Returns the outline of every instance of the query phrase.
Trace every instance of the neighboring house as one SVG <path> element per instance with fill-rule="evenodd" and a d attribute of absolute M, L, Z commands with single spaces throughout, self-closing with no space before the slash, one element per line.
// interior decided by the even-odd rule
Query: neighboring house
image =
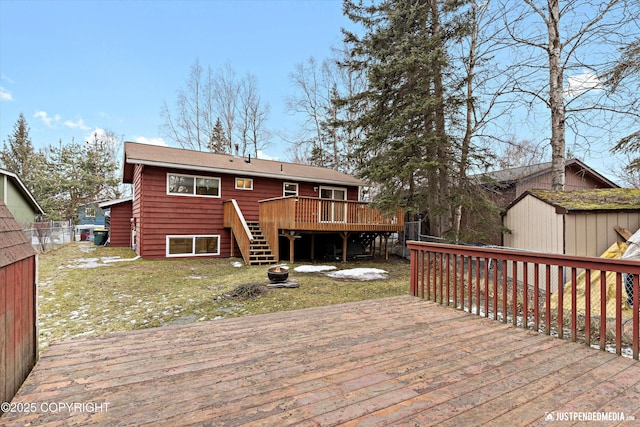
<path fill-rule="evenodd" d="M 0 198 L 5 204 L 15 219 L 23 228 L 27 228 L 37 217 L 44 214 L 43 210 L 30 192 L 17 175 L 4 169 L 0 169 Z"/>
<path fill-rule="evenodd" d="M 133 229 L 132 212 L 132 197 L 102 202 L 98 205 L 103 211 L 105 215 L 105 221 L 104 225 L 109 231 L 109 245 L 115 247 L 134 247 L 134 239 L 132 233 Z"/>
<path fill-rule="evenodd" d="M 479 174 L 474 176 L 479 185 L 487 191 L 490 198 L 500 210 L 504 210 L 526 191 L 539 189 L 544 190 L 552 190 L 552 175 L 551 162 L 537 164 L 501 170 Z M 596 189 L 619 188 L 618 185 L 577 159 L 570 159 L 565 162 L 565 191 Z M 502 231 L 496 230 L 484 243 L 499 245 L 502 239 Z M 473 218 L 465 218 L 464 222 L 472 227 L 483 229 L 482 224 L 476 224 Z M 496 216 L 495 223 L 499 225 L 500 221 Z M 483 217 L 481 221 L 487 221 Z"/>
<path fill-rule="evenodd" d="M 0 402 L 10 402 L 35 364 L 38 352 L 36 312 L 37 298 L 36 281 L 37 255 L 22 229 L 4 202 L 0 199 Z"/>
<path fill-rule="evenodd" d="M 550 162 L 500 170 L 477 175 L 475 176 L 481 180 L 483 186 L 499 195 L 496 199 L 500 207 L 504 208 L 525 192 L 529 190 L 540 189 L 550 190 L 552 186 L 552 166 Z M 605 188 L 620 188 L 617 184 L 602 175 L 578 159 L 568 159 L 565 163 L 565 191 Z"/>
<path fill-rule="evenodd" d="M 105 227 L 105 216 L 104 212 L 99 203 L 92 202 L 86 204 L 80 205 L 77 209 L 77 225 L 93 225 L 97 227 Z"/>
<path fill-rule="evenodd" d="M 386 240 L 390 233 L 403 230 L 403 216 L 385 217 L 358 200 L 363 181 L 331 169 L 296 164 L 125 142 L 123 182 L 134 185 L 130 226 L 137 254 L 144 258 L 199 256 L 242 256 L 247 263 L 269 263 L 288 256 L 293 261 L 294 253 L 311 258 L 329 254 L 346 259 L 348 245 L 352 239 L 359 239 L 363 245 L 380 236 Z M 115 217 L 113 210 L 111 216 L 113 234 Z"/>

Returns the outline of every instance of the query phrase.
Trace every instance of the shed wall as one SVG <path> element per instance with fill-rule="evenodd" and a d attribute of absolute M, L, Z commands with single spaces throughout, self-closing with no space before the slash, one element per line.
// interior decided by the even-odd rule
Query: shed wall
<path fill-rule="evenodd" d="M 36 270 L 37 256 L 26 236 L 4 203 L 0 200 L 0 402 L 9 402 L 13 397 L 35 364 L 37 358 L 36 287 Z"/>
<path fill-rule="evenodd" d="M 531 195 L 527 195 L 509 209 L 503 219 L 503 225 L 512 231 L 504 235 L 504 246 L 519 249 L 539 252 L 561 254 L 563 253 L 563 216 L 556 214 L 555 208 Z M 516 274 L 513 270 L 513 264 L 509 263 L 506 268 L 508 277 L 522 283 L 524 279 L 524 265 L 518 262 Z M 552 294 L 558 290 L 558 272 L 556 268 L 551 268 L 549 288 Z M 534 277 L 534 272 L 532 264 L 528 269 L 528 277 Z M 541 281 L 540 286 L 542 291 L 546 291 L 546 284 Z M 544 275 L 545 271 L 543 266 L 539 273 Z"/>
<path fill-rule="evenodd" d="M 614 229 L 616 225 L 627 229 L 633 233 L 640 228 L 640 211 L 595 212 L 580 212 L 570 213 L 565 216 L 565 240 L 566 254 L 570 255 L 589 256 L 598 257 L 615 242 L 623 240 Z"/>
<path fill-rule="evenodd" d="M 563 254 L 563 217 L 555 213 L 555 208 L 528 194 L 519 202 L 510 208 L 503 218 L 503 225 L 512 232 L 504 234 L 504 246 L 528 250 L 559 254 Z"/>

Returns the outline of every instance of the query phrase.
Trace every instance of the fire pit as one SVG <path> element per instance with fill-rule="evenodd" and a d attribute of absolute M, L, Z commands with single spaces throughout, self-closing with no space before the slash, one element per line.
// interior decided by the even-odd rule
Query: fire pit
<path fill-rule="evenodd" d="M 273 266 L 268 269 L 268 277 L 270 281 L 275 283 L 287 281 L 289 272 L 289 268 L 285 266 Z"/>

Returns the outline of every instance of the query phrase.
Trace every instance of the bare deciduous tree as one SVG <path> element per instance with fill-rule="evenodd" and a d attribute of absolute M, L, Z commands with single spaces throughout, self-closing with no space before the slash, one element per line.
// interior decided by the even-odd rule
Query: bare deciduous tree
<path fill-rule="evenodd" d="M 261 102 L 255 77 L 249 74 L 243 79 L 239 79 L 231 66 L 226 65 L 214 73 L 209 66 L 205 71 L 197 59 L 193 64 L 185 89 L 178 90 L 174 112 L 165 102 L 161 111 L 163 122 L 162 129 L 164 136 L 184 148 L 202 151 L 207 150 L 220 153 L 234 154 L 235 144 L 242 145 L 243 155 L 250 149 L 255 155 L 260 148 L 268 144 L 268 132 L 265 125 L 269 115 L 269 106 Z"/>
<path fill-rule="evenodd" d="M 296 94 L 287 99 L 287 109 L 293 114 L 297 114 L 304 119 L 300 135 L 294 143 L 295 150 L 304 162 L 333 168 L 348 173 L 354 172 L 355 166 L 353 156 L 353 144 L 360 138 L 361 130 L 341 126 L 344 122 L 353 122 L 354 113 L 336 102 L 340 98 L 349 98 L 361 90 L 365 83 L 363 75 L 340 65 L 341 58 L 347 54 L 346 50 L 334 50 L 334 57 L 319 63 L 312 57 L 303 63 L 297 64 L 294 71 L 289 75 Z"/>
<path fill-rule="evenodd" d="M 504 9 L 504 26 L 509 36 L 508 49 L 503 53 L 512 59 L 505 72 L 512 84 L 512 93 L 519 96 L 519 101 L 532 110 L 541 104 L 549 115 L 549 139 L 553 172 L 552 185 L 553 189 L 564 189 L 565 156 L 567 148 L 566 137 L 567 130 L 571 131 L 574 141 L 581 149 L 588 150 L 591 143 L 617 131 L 625 119 L 637 112 L 628 108 L 635 100 L 604 91 L 602 77 L 610 65 L 616 50 L 631 40 L 637 38 L 638 28 L 639 6 L 637 0 L 574 0 L 570 1 L 552 0 L 524 0 L 520 2 L 501 0 L 498 6 Z"/>

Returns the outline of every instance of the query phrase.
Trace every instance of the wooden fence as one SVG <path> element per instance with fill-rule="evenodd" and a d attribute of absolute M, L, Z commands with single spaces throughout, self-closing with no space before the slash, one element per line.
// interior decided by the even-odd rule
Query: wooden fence
<path fill-rule="evenodd" d="M 409 241 L 411 266 L 410 291 L 414 295 L 475 314 L 561 338 L 579 342 L 605 350 L 611 347 L 620 356 L 624 347 L 635 360 L 639 360 L 639 334 L 640 330 L 639 293 L 640 265 L 638 261 L 537 253 L 515 250 Z M 623 287 L 626 279 L 632 286 L 632 305 L 628 303 Z"/>

